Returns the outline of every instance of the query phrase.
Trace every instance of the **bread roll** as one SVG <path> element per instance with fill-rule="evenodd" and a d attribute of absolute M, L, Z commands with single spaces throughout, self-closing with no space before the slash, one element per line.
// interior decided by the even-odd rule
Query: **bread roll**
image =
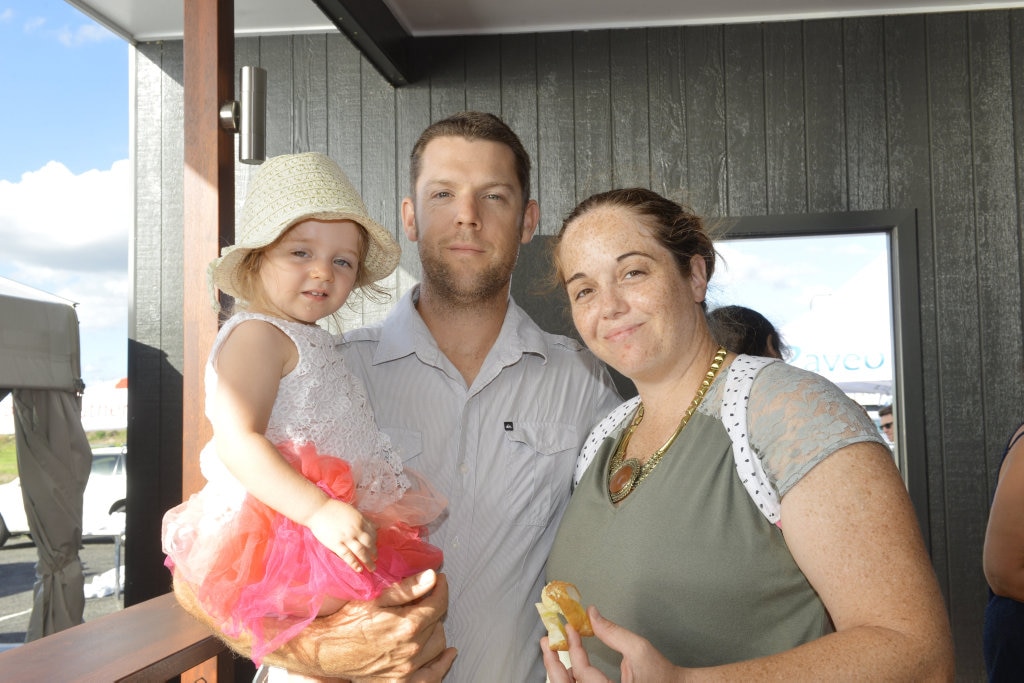
<path fill-rule="evenodd" d="M 549 649 L 557 651 L 566 651 L 568 647 L 563 620 L 569 623 L 582 636 L 594 636 L 589 619 L 581 603 L 581 596 L 576 586 L 568 582 L 555 580 L 550 582 L 542 589 L 541 602 L 535 604 L 544 625 L 548 631 Z"/>

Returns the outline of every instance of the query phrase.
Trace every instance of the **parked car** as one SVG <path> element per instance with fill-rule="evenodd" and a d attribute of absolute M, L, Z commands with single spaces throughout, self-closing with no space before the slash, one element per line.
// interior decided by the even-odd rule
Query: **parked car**
<path fill-rule="evenodd" d="M 84 494 L 83 505 L 83 536 L 112 536 L 124 534 L 124 501 L 126 497 L 126 447 L 94 447 L 91 471 Z M 7 542 L 10 536 L 30 533 L 22 495 L 20 477 L 6 484 L 0 485 L 0 546 Z"/>

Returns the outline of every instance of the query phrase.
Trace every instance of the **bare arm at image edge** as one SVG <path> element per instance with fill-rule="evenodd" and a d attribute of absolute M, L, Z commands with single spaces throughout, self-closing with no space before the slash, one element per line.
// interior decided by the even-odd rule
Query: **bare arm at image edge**
<path fill-rule="evenodd" d="M 348 602 L 335 614 L 316 619 L 293 639 L 265 657 L 264 663 L 309 676 L 329 676 L 359 679 L 378 677 L 404 677 L 419 682 L 440 681 L 454 659 L 455 649 L 446 647 L 444 631 L 440 620 L 447 610 L 448 591 L 445 576 L 428 571 L 394 585 L 373 602 Z M 185 610 L 208 626 L 235 652 L 248 656 L 252 641 L 247 634 L 232 639 L 217 631 L 211 620 L 198 602 L 190 585 L 175 578 L 174 590 L 177 600 Z"/>
<path fill-rule="evenodd" d="M 994 593 L 1024 603 L 1024 437 L 1018 437 L 1003 461 L 988 521 L 983 553 L 985 576 Z"/>

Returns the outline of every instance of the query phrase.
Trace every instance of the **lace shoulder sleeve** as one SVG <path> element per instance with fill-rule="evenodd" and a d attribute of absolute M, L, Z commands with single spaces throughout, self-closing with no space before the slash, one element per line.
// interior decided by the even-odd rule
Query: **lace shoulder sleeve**
<path fill-rule="evenodd" d="M 748 405 L 748 423 L 751 445 L 761 459 L 765 471 L 781 498 L 817 464 L 843 447 L 860 442 L 873 441 L 885 445 L 884 441 L 865 410 L 833 384 L 817 374 L 782 363 L 772 363 L 758 374 L 752 387 Z"/>

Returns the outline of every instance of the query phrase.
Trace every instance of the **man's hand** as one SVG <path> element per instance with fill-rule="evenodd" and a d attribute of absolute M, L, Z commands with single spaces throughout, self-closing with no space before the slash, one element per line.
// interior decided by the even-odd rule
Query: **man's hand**
<path fill-rule="evenodd" d="M 349 601 L 335 614 L 316 619 L 293 639 L 265 657 L 265 663 L 305 675 L 349 678 L 406 679 L 424 683 L 440 679 L 450 666 L 455 654 L 454 648 L 447 648 L 441 618 L 447 610 L 448 590 L 445 576 L 428 570 L 392 586 L 372 602 Z M 197 600 L 191 586 L 176 578 L 174 582 L 175 595 L 184 609 L 205 623 L 233 650 L 247 656 L 251 650 L 251 639 L 247 633 L 238 638 L 228 638 L 221 634 Z"/>

